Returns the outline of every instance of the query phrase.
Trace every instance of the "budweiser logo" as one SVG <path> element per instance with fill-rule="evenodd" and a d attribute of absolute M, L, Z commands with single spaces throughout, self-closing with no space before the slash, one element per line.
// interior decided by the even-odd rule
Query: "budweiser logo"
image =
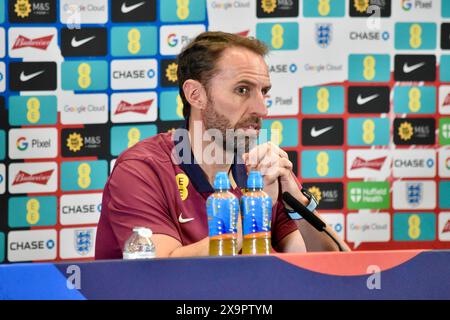
<path fill-rule="evenodd" d="M 442 229 L 442 233 L 445 233 L 450 232 L 450 221 L 449 219 L 446 223 L 446 226 L 445 224 L 443 231 Z"/>
<path fill-rule="evenodd" d="M 133 104 L 127 102 L 122 100 L 118 105 L 118 106 L 115 112 L 115 115 L 124 113 L 129 112 L 133 112 L 141 114 L 146 114 L 148 111 L 151 105 L 152 105 L 153 99 L 149 100 L 147 100 L 139 103 Z"/>
<path fill-rule="evenodd" d="M 358 157 L 356 157 L 352 164 L 351 169 L 352 170 L 357 169 L 366 168 L 374 170 L 381 170 L 382 167 L 387 157 L 383 157 L 371 160 L 366 160 L 362 158 Z"/>
<path fill-rule="evenodd" d="M 443 103 L 443 107 L 445 107 L 450 106 L 450 92 L 445 98 Z"/>
<path fill-rule="evenodd" d="M 18 49 L 28 47 L 30 47 L 42 50 L 46 50 L 50 43 L 53 37 L 53 35 L 51 35 L 39 38 L 34 39 L 30 39 L 21 35 L 16 39 L 16 40 L 12 48 L 13 49 Z"/>
<path fill-rule="evenodd" d="M 243 37 L 247 37 L 250 31 L 251 30 L 244 30 L 246 31 L 237 32 L 236 35 L 243 36 Z"/>
<path fill-rule="evenodd" d="M 54 170 L 50 170 L 34 174 L 30 174 L 25 172 L 21 170 L 18 172 L 13 182 L 13 185 L 16 185 L 26 183 L 34 183 L 44 185 L 46 185 L 52 174 Z"/>

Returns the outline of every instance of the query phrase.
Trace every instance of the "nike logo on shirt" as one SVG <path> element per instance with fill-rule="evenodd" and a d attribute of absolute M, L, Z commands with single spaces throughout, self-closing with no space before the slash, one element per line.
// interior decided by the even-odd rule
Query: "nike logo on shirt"
<path fill-rule="evenodd" d="M 77 42 L 76 37 L 73 37 L 71 42 L 71 46 L 75 48 L 80 46 L 94 39 L 96 37 L 94 36 L 91 37 L 80 40 L 78 40 Z"/>
<path fill-rule="evenodd" d="M 405 62 L 403 66 L 403 72 L 406 73 L 410 73 L 421 67 L 425 65 L 425 62 L 418 63 L 414 65 L 408 66 L 409 65 Z"/>
<path fill-rule="evenodd" d="M 333 128 L 333 126 L 329 126 L 319 130 L 315 130 L 317 129 L 314 127 L 312 128 L 310 133 L 312 137 L 317 137 L 325 133 Z"/>
<path fill-rule="evenodd" d="M 133 5 L 127 6 L 125 1 L 123 4 L 122 2 L 121 10 L 124 14 L 128 13 L 136 9 L 145 4 L 145 2 L 141 2 Z"/>
<path fill-rule="evenodd" d="M 181 224 L 183 224 L 191 221 L 195 219 L 193 218 L 184 218 L 182 217 L 182 213 L 180 213 L 178 220 Z"/>
<path fill-rule="evenodd" d="M 22 82 L 26 82 L 36 77 L 45 72 L 45 70 L 43 70 L 30 74 L 27 75 L 22 71 L 20 75 L 20 79 Z"/>
<path fill-rule="evenodd" d="M 357 100 L 357 104 L 361 106 L 375 99 L 379 96 L 379 94 L 375 94 L 364 98 L 360 95 L 358 95 Z"/>

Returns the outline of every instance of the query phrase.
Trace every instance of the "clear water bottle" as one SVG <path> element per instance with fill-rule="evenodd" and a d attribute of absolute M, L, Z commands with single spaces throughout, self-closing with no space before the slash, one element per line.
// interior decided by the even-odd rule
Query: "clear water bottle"
<path fill-rule="evenodd" d="M 257 171 L 251 171 L 249 174 L 247 184 L 247 189 L 242 198 L 243 234 L 243 244 L 242 253 L 253 255 L 259 254 L 268 255 L 271 251 L 271 227 L 272 201 L 269 195 L 263 191 L 263 179 L 261 173 Z"/>
<path fill-rule="evenodd" d="M 208 197 L 206 204 L 208 219 L 209 235 L 210 239 L 209 248 L 209 254 L 212 256 L 237 255 L 237 227 L 239 212 L 239 200 L 234 194 L 230 192 L 230 182 L 226 172 L 218 172 L 215 178 L 214 185 L 215 192 Z"/>
<path fill-rule="evenodd" d="M 151 229 L 144 227 L 133 227 L 133 233 L 130 237 L 125 243 L 123 253 L 123 259 L 125 260 L 146 259 L 150 259 L 156 257 L 156 249 L 151 239 L 152 233 Z"/>

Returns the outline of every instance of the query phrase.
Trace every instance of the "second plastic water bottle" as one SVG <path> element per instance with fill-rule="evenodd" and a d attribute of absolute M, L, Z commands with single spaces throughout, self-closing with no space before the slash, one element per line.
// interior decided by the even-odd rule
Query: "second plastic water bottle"
<path fill-rule="evenodd" d="M 235 195 L 230 192 L 230 182 L 226 172 L 218 172 L 215 178 L 214 185 L 215 193 L 209 196 L 206 204 L 208 219 L 209 235 L 210 239 L 209 254 L 213 256 L 233 255 L 237 255 L 237 227 L 239 212 L 239 201 Z"/>
<path fill-rule="evenodd" d="M 261 173 L 257 171 L 251 171 L 249 174 L 247 184 L 247 192 L 243 195 L 242 200 L 243 230 L 243 243 L 242 254 L 263 254 L 267 255 L 270 254 L 271 248 L 271 226 L 272 204 L 271 197 L 266 194 L 263 190 L 263 179 Z"/>

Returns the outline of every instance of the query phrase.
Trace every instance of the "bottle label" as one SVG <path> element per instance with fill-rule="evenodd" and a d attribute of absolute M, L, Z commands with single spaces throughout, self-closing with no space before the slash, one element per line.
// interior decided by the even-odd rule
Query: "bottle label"
<path fill-rule="evenodd" d="M 253 197 L 243 196 L 242 199 L 243 230 L 244 237 L 254 234 L 260 233 L 264 234 L 271 231 L 272 203 L 271 197 L 262 196 L 264 197 Z"/>
<path fill-rule="evenodd" d="M 207 204 L 208 223 L 209 231 L 209 237 L 214 238 L 226 238 L 233 237 L 237 232 L 237 226 L 239 211 L 239 202 L 236 197 L 230 198 L 215 198 L 213 193 L 208 199 Z"/>
<path fill-rule="evenodd" d="M 155 258 L 155 252 L 151 251 L 149 252 L 124 252 L 123 255 L 123 259 L 126 260 L 148 259 Z"/>

